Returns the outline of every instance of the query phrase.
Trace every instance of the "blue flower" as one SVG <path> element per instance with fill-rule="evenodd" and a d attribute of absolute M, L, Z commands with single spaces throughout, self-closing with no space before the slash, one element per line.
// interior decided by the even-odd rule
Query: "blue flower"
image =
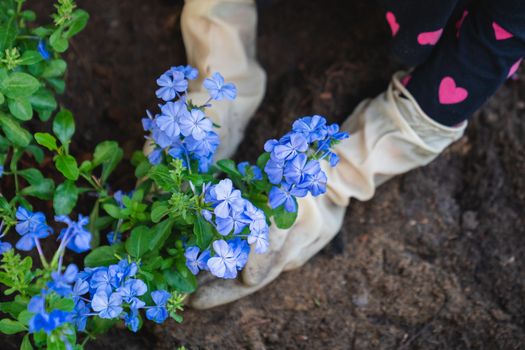
<path fill-rule="evenodd" d="M 220 218 L 226 218 L 230 215 L 230 211 L 235 210 L 242 210 L 244 205 L 244 201 L 241 196 L 241 192 L 238 190 L 233 188 L 233 182 L 229 179 L 222 180 L 216 185 L 210 189 L 211 195 L 216 204 L 214 211 L 215 215 Z"/>
<path fill-rule="evenodd" d="M 189 113 L 187 109 L 186 104 L 181 100 L 174 102 L 168 102 L 164 105 L 161 106 L 161 114 L 155 119 L 156 123 L 160 130 L 164 132 L 169 138 L 174 138 L 180 135 L 180 128 L 178 122 L 179 116 L 185 115 Z"/>
<path fill-rule="evenodd" d="M 250 248 L 247 242 L 237 237 L 235 239 L 228 241 L 228 244 L 231 248 L 233 252 L 236 262 L 236 266 L 237 270 L 241 270 L 246 265 L 250 251 Z"/>
<path fill-rule="evenodd" d="M 89 292 L 89 284 L 87 281 L 80 278 L 81 273 L 77 274 L 77 279 L 72 289 L 73 300 L 76 302 L 82 296 Z"/>
<path fill-rule="evenodd" d="M 250 166 L 249 162 L 242 162 L 237 165 L 237 168 L 242 175 L 248 178 L 248 180 L 261 180 L 263 179 L 262 174 L 262 172 L 260 168 L 254 165 Z"/>
<path fill-rule="evenodd" d="M 307 138 L 309 143 L 313 143 L 314 142 L 325 138 L 327 134 L 328 130 L 326 123 L 326 119 L 318 115 L 315 115 L 311 117 L 307 116 L 299 119 L 294 122 L 292 128 L 293 132 L 301 133 Z"/>
<path fill-rule="evenodd" d="M 48 50 L 47 49 L 45 41 L 42 39 L 40 39 L 37 46 L 37 49 L 39 53 L 44 60 L 49 60 L 51 56 Z"/>
<path fill-rule="evenodd" d="M 77 253 L 81 253 L 86 251 L 90 249 L 90 245 L 92 237 L 91 233 L 83 227 L 89 223 L 89 218 L 79 214 L 78 217 L 78 221 L 75 222 L 68 217 L 63 215 L 55 217 L 55 221 L 64 223 L 68 226 L 62 230 L 58 238 L 63 240 L 68 248 L 73 251 Z"/>
<path fill-rule="evenodd" d="M 42 212 L 38 212 L 34 213 L 28 210 L 21 206 L 18 206 L 16 213 L 16 217 L 18 221 L 15 228 L 17 232 L 21 235 L 23 235 L 27 233 L 32 232 L 39 226 L 46 224 L 46 220 L 45 216 Z"/>
<path fill-rule="evenodd" d="M 119 232 L 112 231 L 108 232 L 106 236 L 108 243 L 110 246 L 115 244 L 121 242 L 122 236 L 123 235 Z"/>
<path fill-rule="evenodd" d="M 189 114 L 185 114 L 180 116 L 179 120 L 179 124 L 181 132 L 183 136 L 192 136 L 196 140 L 201 140 L 206 137 L 208 132 L 212 130 L 213 125 L 210 119 L 208 119 L 202 111 L 198 109 L 193 109 Z"/>
<path fill-rule="evenodd" d="M 139 328 L 140 322 L 138 311 L 137 309 L 131 309 L 129 313 L 125 314 L 124 319 L 125 325 L 133 332 L 137 332 Z"/>
<path fill-rule="evenodd" d="M 117 293 L 113 293 L 109 295 L 103 290 L 98 290 L 93 297 L 91 304 L 92 308 L 97 314 L 100 318 L 109 319 L 115 318 L 119 316 L 123 311 L 122 304 L 122 298 L 121 294 Z"/>
<path fill-rule="evenodd" d="M 266 164 L 264 170 L 266 173 L 268 177 L 269 182 L 273 184 L 278 184 L 282 181 L 285 163 L 285 162 L 281 160 L 276 160 L 270 159 Z"/>
<path fill-rule="evenodd" d="M 209 250 L 205 250 L 201 254 L 199 248 L 195 246 L 192 246 L 187 248 L 184 254 L 186 261 L 186 265 L 191 272 L 196 276 L 200 270 L 208 270 L 207 263 L 210 256 Z"/>
<path fill-rule="evenodd" d="M 55 291 L 59 295 L 64 297 L 70 295 L 72 292 L 72 288 L 71 284 L 77 279 L 78 267 L 74 264 L 70 264 L 66 269 L 63 274 L 59 271 L 53 271 L 51 274 L 52 281 L 47 284 L 50 289 Z"/>
<path fill-rule="evenodd" d="M 244 213 L 244 208 L 240 209 L 236 209 L 231 211 L 230 215 L 225 218 L 217 217 L 216 220 L 217 230 L 220 234 L 224 236 L 229 235 L 233 231 L 234 234 L 239 234 L 251 221 Z"/>
<path fill-rule="evenodd" d="M 195 68 L 189 65 L 184 66 L 180 65 L 180 66 L 171 67 L 170 71 L 178 71 L 183 73 L 185 78 L 185 79 L 192 80 L 196 79 L 198 76 L 198 70 Z"/>
<path fill-rule="evenodd" d="M 3 175 L 4 171 L 4 166 L 2 165 L 0 165 L 0 179 Z"/>
<path fill-rule="evenodd" d="M 189 135 L 184 141 L 187 147 L 190 152 L 198 157 L 208 157 L 214 154 L 220 142 L 219 136 L 214 131 L 210 131 L 206 133 L 206 137 L 200 140 L 196 139 Z"/>
<path fill-rule="evenodd" d="M 222 240 L 215 240 L 212 245 L 215 253 L 215 255 L 208 260 L 207 264 L 210 271 L 214 276 L 221 278 L 228 279 L 232 279 L 237 277 L 237 264 L 238 254 L 235 254 L 232 248 L 226 241 Z"/>
<path fill-rule="evenodd" d="M 97 291 L 102 289 L 108 293 L 112 293 L 113 287 L 117 287 L 117 280 L 116 276 L 117 270 L 113 264 L 111 269 L 109 268 L 103 267 L 94 272 L 91 277 L 89 283 L 90 288 Z"/>
<path fill-rule="evenodd" d="M 306 175 L 313 175 L 320 171 L 321 171 L 319 163 L 317 160 L 309 160 L 308 162 L 308 157 L 303 153 L 299 154 L 291 161 L 285 166 L 284 173 L 284 177 L 287 182 L 291 184 L 300 184 L 303 180 Z"/>
<path fill-rule="evenodd" d="M 122 297 L 123 300 L 127 303 L 129 303 L 132 309 L 138 309 L 144 307 L 145 303 L 136 297 L 144 295 L 147 291 L 147 286 L 142 280 L 138 279 L 130 279 L 125 282 L 123 286 L 118 288 L 117 291 Z"/>
<path fill-rule="evenodd" d="M 150 163 L 150 164 L 155 165 L 161 164 L 163 151 L 161 148 L 156 148 L 148 155 L 148 159 Z"/>
<path fill-rule="evenodd" d="M 165 101 L 169 101 L 175 98 L 178 92 L 183 92 L 187 90 L 188 86 L 188 82 L 185 78 L 184 73 L 174 70 L 170 70 L 160 76 L 157 80 L 157 85 L 161 87 L 156 91 L 156 96 L 161 99 Z"/>
<path fill-rule="evenodd" d="M 22 236 L 15 245 L 17 249 L 24 251 L 31 251 L 37 244 L 38 240 L 48 237 L 52 233 L 52 229 L 45 224 L 45 216 L 41 213 L 32 213 L 19 206 L 16 215 L 19 220 L 15 229 Z"/>
<path fill-rule="evenodd" d="M 289 141 L 281 143 L 275 146 L 272 152 L 272 156 L 279 160 L 290 160 L 296 157 L 299 152 L 305 152 L 308 148 L 308 143 L 306 138 L 303 134 L 297 133 L 289 135 Z"/>
<path fill-rule="evenodd" d="M 309 175 L 307 175 L 302 183 L 298 185 L 300 189 L 301 188 L 309 190 L 313 196 L 317 196 L 326 192 L 327 178 L 326 174 L 322 171 L 317 171 L 319 172 Z M 300 198 L 302 196 L 296 195 Z"/>
<path fill-rule="evenodd" d="M 296 212 L 297 208 L 295 197 L 305 197 L 308 191 L 309 190 L 297 188 L 295 185 L 291 185 L 287 183 L 283 183 L 280 187 L 272 187 L 269 193 L 269 202 L 271 208 L 274 209 L 284 204 L 285 210 L 289 212 Z"/>
<path fill-rule="evenodd" d="M 12 245 L 8 242 L 4 242 L 0 241 L 0 255 L 1 255 L 8 251 L 12 249 Z"/>
<path fill-rule="evenodd" d="M 162 290 L 158 290 L 151 293 L 151 296 L 156 306 L 151 307 L 147 309 L 146 314 L 146 318 L 160 324 L 164 322 L 168 316 L 168 313 L 166 307 L 167 302 L 170 297 L 170 293 L 166 291 Z"/>
<path fill-rule="evenodd" d="M 269 239 L 268 230 L 261 230 L 257 231 L 254 231 L 249 234 L 247 238 L 247 242 L 251 245 L 255 244 L 255 252 L 259 254 L 264 254 L 262 253 L 268 252 L 267 251 L 269 247 Z"/>
<path fill-rule="evenodd" d="M 247 201 L 246 203 L 245 212 L 244 212 L 247 217 L 250 218 L 251 222 L 249 226 L 250 232 L 259 234 L 263 232 L 268 231 L 268 225 L 266 221 L 266 217 L 264 211 L 254 206 L 251 202 Z"/>
<path fill-rule="evenodd" d="M 237 95 L 237 89 L 233 83 L 224 83 L 224 79 L 221 74 L 217 73 L 213 73 L 211 77 L 204 79 L 203 86 L 207 89 L 209 93 L 211 98 L 215 100 L 221 100 L 225 98 L 231 100 L 235 99 Z"/>
<path fill-rule="evenodd" d="M 28 311 L 35 315 L 29 320 L 29 332 L 32 333 L 43 331 L 47 334 L 49 334 L 54 330 L 63 324 L 70 321 L 72 313 L 60 310 L 53 310 L 49 313 L 46 312 L 45 307 L 45 297 L 40 295 L 35 295 L 30 301 L 28 305 Z"/>
<path fill-rule="evenodd" d="M 72 318 L 71 322 L 72 321 L 75 325 L 78 331 L 83 331 L 85 330 L 87 321 L 90 311 L 88 304 L 81 300 L 78 300 L 73 311 Z"/>

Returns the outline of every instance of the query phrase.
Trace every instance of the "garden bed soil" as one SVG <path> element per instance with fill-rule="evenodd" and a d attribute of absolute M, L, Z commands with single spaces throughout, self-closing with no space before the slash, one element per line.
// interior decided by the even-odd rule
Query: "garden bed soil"
<path fill-rule="evenodd" d="M 465 136 L 430 165 L 394 179 L 382 186 L 370 202 L 351 202 L 342 231 L 332 243 L 303 267 L 286 273 L 263 290 L 240 301 L 208 311 L 186 310 L 183 324 L 170 321 L 161 326 L 149 325 L 135 336 L 123 329 L 117 329 L 91 343 L 90 349 L 172 349 L 181 345 L 195 349 L 517 349 L 525 347 L 525 151 L 525 74 L 509 82 L 472 118 Z M 328 0 L 322 1 L 274 0 L 260 9 L 258 56 L 268 75 L 267 95 L 249 127 L 236 158 L 254 161 L 262 149 L 264 140 L 284 134 L 295 117 L 315 113 L 325 115 L 332 121 L 342 121 L 364 97 L 371 97 L 385 89 L 391 74 L 401 67 L 388 53 L 389 30 L 379 9 L 369 0 Z M 180 30 L 181 1 L 139 1 L 78 0 L 79 5 L 92 15 L 89 25 L 74 41 L 66 57 L 69 64 L 67 92 L 61 102 L 75 113 L 78 127 L 72 150 L 86 158 L 97 142 L 108 139 L 118 140 L 123 146 L 127 157 L 144 142 L 140 120 L 146 108 L 155 108 L 155 78 L 170 66 L 186 63 Z M 131 189 L 135 181 L 131 166 L 123 166 L 113 179 L 115 188 Z"/>

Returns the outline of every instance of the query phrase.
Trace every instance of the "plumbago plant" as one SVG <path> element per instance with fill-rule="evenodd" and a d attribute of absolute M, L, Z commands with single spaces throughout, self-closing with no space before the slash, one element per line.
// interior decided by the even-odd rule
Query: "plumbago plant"
<path fill-rule="evenodd" d="M 6 316 L 0 320 L 0 332 L 7 334 L 23 334 L 21 349 L 41 348 L 58 349 L 82 348 L 85 343 L 120 322 L 135 333 L 146 319 L 161 324 L 169 317 L 181 323 L 184 299 L 197 288 L 196 275 L 203 271 L 219 278 L 236 278 L 247 262 L 249 253 L 262 254 L 268 249 L 271 222 L 281 228 L 290 228 L 297 216 L 297 197 L 322 195 L 326 190 L 327 178 L 320 164 L 325 159 L 328 166 L 336 166 L 338 158 L 331 148 L 348 135 L 319 116 L 303 117 L 294 122 L 291 131 L 279 139 L 266 142 L 263 153 L 254 164 L 229 160 L 213 161 L 220 142 L 215 126 L 206 115 L 215 101 L 236 99 L 236 87 L 217 73 L 205 79 L 202 86 L 210 93 L 208 101 L 191 101 L 187 93 L 189 81 L 197 79 L 198 71 L 190 66 L 172 67 L 158 78 L 156 96 L 163 101 L 156 113 L 148 113 L 142 122 L 146 135 L 148 152 L 136 151 L 131 158 L 137 180 L 136 186 L 125 191 L 112 189 L 107 182 L 123 157 L 123 151 L 115 141 L 105 141 L 96 146 L 90 159 L 79 162 L 68 150 L 75 128 L 72 113 L 63 109 L 54 115 L 51 132 L 31 133 L 23 128 L 23 122 L 31 120 L 35 111 L 41 120 L 51 119 L 57 103 L 37 104 L 34 95 L 44 88 L 49 101 L 55 101 L 51 89 L 57 89 L 49 80 L 62 78 L 41 76 L 62 51 L 67 48 L 67 39 L 85 26 L 87 15 L 68 0 L 59 0 L 53 25 L 27 30 L 20 1 L 0 1 L 11 10 L 0 28 L 0 39 L 12 19 L 17 32 L 5 48 L 4 59 L 15 47 L 21 57 L 34 48 L 41 58 L 30 64 L 1 62 L 0 89 L 4 98 L 0 111 L 0 158 L 2 182 L 14 183 L 13 195 L 0 194 L 0 281 L 4 296 L 0 311 Z M 51 158 L 54 165 L 53 179 L 61 179 L 58 185 L 35 168 L 20 166 Z M 38 201 L 52 201 L 54 216 L 52 225 L 45 214 L 34 209 L 32 204 L 43 206 Z M 77 214 L 73 220 L 79 198 L 94 204 L 88 216 Z M 12 104 L 28 100 L 31 108 L 22 119 Z M 83 268 L 65 261 L 79 261 L 79 257 L 65 255 L 68 250 L 76 254 L 86 253 Z M 51 252 L 43 249 L 42 239 L 58 240 L 58 247 Z M 32 257 L 39 256 L 34 264 Z"/>

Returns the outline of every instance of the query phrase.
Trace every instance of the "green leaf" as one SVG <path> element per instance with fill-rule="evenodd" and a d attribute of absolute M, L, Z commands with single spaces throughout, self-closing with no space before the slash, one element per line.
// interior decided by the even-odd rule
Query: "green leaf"
<path fill-rule="evenodd" d="M 54 302 L 50 302 L 49 307 L 50 310 L 56 309 L 64 311 L 71 311 L 73 310 L 75 305 L 73 300 L 68 298 L 60 298 L 58 299 L 52 301 Z"/>
<path fill-rule="evenodd" d="M 25 180 L 29 182 L 31 185 L 36 184 L 44 180 L 44 177 L 42 173 L 38 169 L 34 168 L 27 168 L 29 169 L 24 169 L 18 172 L 18 174 L 22 176 Z"/>
<path fill-rule="evenodd" d="M 8 106 L 9 110 L 13 116 L 20 120 L 25 121 L 30 120 L 33 114 L 33 110 L 28 98 L 8 99 Z"/>
<path fill-rule="evenodd" d="M 54 151 L 58 150 L 56 139 L 54 136 L 48 133 L 43 133 L 37 132 L 34 136 L 37 143 L 45 147 L 51 151 Z"/>
<path fill-rule="evenodd" d="M 23 53 L 20 59 L 20 65 L 32 65 L 41 62 L 43 59 L 42 55 L 37 51 L 32 50 L 28 50 Z"/>
<path fill-rule="evenodd" d="M 194 232 L 196 238 L 196 242 L 198 246 L 201 250 L 207 249 L 211 242 L 213 238 L 213 232 L 212 227 L 209 222 L 206 221 L 203 217 L 199 215 L 196 220 L 194 226 L 193 232 Z"/>
<path fill-rule="evenodd" d="M 0 332 L 10 335 L 25 331 L 28 329 L 21 323 L 21 322 L 9 319 L 3 319 L 1 320 L 0 321 Z"/>
<path fill-rule="evenodd" d="M 107 266 L 118 262 L 119 260 L 115 255 L 117 252 L 116 246 L 120 246 L 118 244 L 111 246 L 102 246 L 97 248 L 92 251 L 85 257 L 84 261 L 84 265 L 88 267 Z"/>
<path fill-rule="evenodd" d="M 42 73 L 42 77 L 45 78 L 54 78 L 63 76 L 65 72 L 67 67 L 67 63 L 64 60 L 60 59 L 55 59 L 48 61 Z"/>
<path fill-rule="evenodd" d="M 154 234 L 152 238 L 149 243 L 150 250 L 160 250 L 163 246 L 165 242 L 172 232 L 173 220 L 165 220 L 155 226 L 154 230 Z"/>
<path fill-rule="evenodd" d="M 110 215 L 110 216 L 116 219 L 126 218 L 124 217 L 126 216 L 121 213 L 121 209 L 117 206 L 112 204 L 106 203 L 101 207 Z"/>
<path fill-rule="evenodd" d="M 22 323 L 22 324 L 27 326 L 34 315 L 33 313 L 28 310 L 24 310 L 20 312 L 17 317 L 17 320 Z"/>
<path fill-rule="evenodd" d="M 234 161 L 229 159 L 222 159 L 224 160 L 220 160 L 217 162 L 217 166 L 224 172 L 229 175 L 233 176 L 242 177 L 242 175 L 238 170 Z"/>
<path fill-rule="evenodd" d="M 6 313 L 14 317 L 17 317 L 19 313 L 26 309 L 27 307 L 27 302 L 23 302 L 19 300 L 21 298 L 18 298 L 18 301 L 15 297 L 15 301 L 3 302 L 0 303 L 0 311 L 4 313 Z"/>
<path fill-rule="evenodd" d="M 29 334 L 26 334 L 23 338 L 20 348 L 20 350 L 33 350 L 33 348 L 30 341 L 29 336 Z"/>
<path fill-rule="evenodd" d="M 107 162 L 103 163 L 103 170 L 102 168 L 101 178 L 102 182 L 105 182 L 113 171 L 114 171 L 117 166 L 122 159 L 124 154 L 123 150 L 119 147 L 117 147 L 111 157 Z"/>
<path fill-rule="evenodd" d="M 66 51 L 68 47 L 69 46 L 68 41 L 62 34 L 62 29 L 60 28 L 56 30 L 51 35 L 49 39 L 49 42 L 52 48 L 56 51 L 60 53 L 62 53 Z"/>
<path fill-rule="evenodd" d="M 1 92 L 0 95 L 0 105 L 1 105 L 5 102 L 5 98 L 3 94 Z"/>
<path fill-rule="evenodd" d="M 174 180 L 171 177 L 168 167 L 162 164 L 160 164 L 151 168 L 148 174 L 151 179 L 161 188 L 166 191 L 170 191 L 175 188 L 176 184 Z"/>
<path fill-rule="evenodd" d="M 59 78 L 48 78 L 47 81 L 56 92 L 58 94 L 63 94 L 65 90 L 65 82 L 63 79 Z"/>
<path fill-rule="evenodd" d="M 185 293 L 191 293 L 196 290 L 197 284 L 195 276 L 189 272 L 186 268 L 186 271 L 172 270 L 165 270 L 163 273 L 165 279 L 169 286 L 180 292 Z"/>
<path fill-rule="evenodd" d="M 69 215 L 75 206 L 78 199 L 78 190 L 73 181 L 67 180 L 58 186 L 54 194 L 53 201 L 53 205 L 56 215 Z"/>
<path fill-rule="evenodd" d="M 157 223 L 161 221 L 164 216 L 166 216 L 169 212 L 169 207 L 166 202 L 155 202 L 153 205 L 151 213 L 151 218 L 152 222 Z"/>
<path fill-rule="evenodd" d="M 11 17 L 8 21 L 1 26 L 0 27 L 0 52 L 2 53 L 6 50 L 4 49 L 10 48 L 12 44 L 16 38 L 17 32 L 17 28 L 15 22 L 15 17 Z"/>
<path fill-rule="evenodd" d="M 89 19 L 89 15 L 86 11 L 82 10 L 78 9 L 80 10 L 75 10 L 72 15 L 72 18 L 68 29 L 65 34 L 66 38 L 70 38 L 78 33 L 84 29 Z"/>
<path fill-rule="evenodd" d="M 149 243 L 151 239 L 151 232 L 149 228 L 145 226 L 138 226 L 132 230 L 130 237 L 127 239 L 125 244 L 126 250 L 130 255 L 136 258 L 140 258 L 145 253 L 149 250 Z"/>
<path fill-rule="evenodd" d="M 53 193 L 55 189 L 53 180 L 49 179 L 43 179 L 42 181 L 36 184 L 23 188 L 20 193 L 23 195 L 33 196 L 40 199 L 45 200 L 49 200 L 53 197 Z"/>
<path fill-rule="evenodd" d="M 257 167 L 259 167 L 262 171 L 265 167 L 267 162 L 269 161 L 270 157 L 270 153 L 266 152 L 259 156 L 256 162 Z"/>
<path fill-rule="evenodd" d="M 287 229 L 291 227 L 295 222 L 297 215 L 298 211 L 293 212 L 289 212 L 284 209 L 284 205 L 281 205 L 281 206 L 273 210 L 274 218 L 275 223 L 278 228 L 283 229 Z M 297 202 L 296 202 L 296 206 L 297 206 Z"/>
<path fill-rule="evenodd" d="M 44 158 L 44 154 L 42 148 L 36 145 L 30 145 L 26 147 L 26 151 L 32 155 L 38 164 L 42 163 Z"/>
<path fill-rule="evenodd" d="M 31 139 L 31 135 L 28 131 L 21 127 L 19 123 L 15 120 L 7 115 L 0 112 L 0 125 L 6 136 L 15 146 L 22 147 L 26 147 L 30 143 Z"/>
<path fill-rule="evenodd" d="M 37 110 L 50 110 L 52 111 L 56 109 L 57 103 L 53 94 L 51 91 L 43 87 L 42 87 L 34 94 L 29 97 L 29 101 L 33 107 Z"/>
<path fill-rule="evenodd" d="M 76 159 L 70 155 L 58 155 L 55 160 L 55 165 L 57 169 L 68 179 L 74 181 L 78 179 L 79 174 L 79 170 L 77 164 Z"/>
<path fill-rule="evenodd" d="M 12 98 L 27 97 L 31 95 L 37 91 L 40 87 L 40 83 L 37 79 L 30 75 L 26 73 L 18 72 L 14 72 L 9 75 L 6 79 L 4 79 L 0 85 L 0 90 L 8 97 Z"/>
<path fill-rule="evenodd" d="M 53 122 L 53 131 L 58 138 L 62 144 L 66 144 L 69 142 L 75 131 L 75 124 L 73 116 L 71 112 L 66 109 L 64 109 L 57 113 Z"/>

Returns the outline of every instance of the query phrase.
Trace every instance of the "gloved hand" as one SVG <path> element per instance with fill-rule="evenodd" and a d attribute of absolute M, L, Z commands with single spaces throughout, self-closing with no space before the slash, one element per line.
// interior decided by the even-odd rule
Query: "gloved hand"
<path fill-rule="evenodd" d="M 222 159 L 230 157 L 234 152 L 244 136 L 244 131 L 250 119 L 259 105 L 264 95 L 266 79 L 265 73 L 255 59 L 257 14 L 254 0 L 186 0 L 181 17 L 181 28 L 187 55 L 188 63 L 199 70 L 200 74 L 198 79 L 190 83 L 189 98 L 196 104 L 204 104 L 208 99 L 209 95 L 202 87 L 202 83 L 205 78 L 215 72 L 219 72 L 227 81 L 235 84 L 238 91 L 237 98 L 233 100 L 213 101 L 213 108 L 208 109 L 207 113 L 214 123 L 220 125 L 218 132 L 221 142 L 216 154 L 216 159 Z"/>
<path fill-rule="evenodd" d="M 467 123 L 455 128 L 443 126 L 430 119 L 420 108 L 415 100 L 399 81 L 401 73 L 397 73 L 386 91 L 373 99 L 362 102 L 356 109 L 353 114 L 343 125 L 342 130 L 350 132 L 350 137 L 337 145 L 335 151 L 340 158 L 340 163 L 334 168 L 324 167 L 328 178 L 327 194 L 314 198 L 310 196 L 298 199 L 299 210 L 297 220 L 293 227 L 287 230 L 279 230 L 272 225 L 270 232 L 270 251 L 266 254 L 259 255 L 252 252 L 239 280 L 228 280 L 210 279 L 201 284 L 196 293 L 192 295 L 189 304 L 197 309 L 204 309 L 227 303 L 257 291 L 275 279 L 281 272 L 299 267 L 320 250 L 334 237 L 341 227 L 346 207 L 351 197 L 361 200 L 369 200 L 374 194 L 376 187 L 394 176 L 427 164 L 437 157 L 446 147 L 462 136 Z"/>

